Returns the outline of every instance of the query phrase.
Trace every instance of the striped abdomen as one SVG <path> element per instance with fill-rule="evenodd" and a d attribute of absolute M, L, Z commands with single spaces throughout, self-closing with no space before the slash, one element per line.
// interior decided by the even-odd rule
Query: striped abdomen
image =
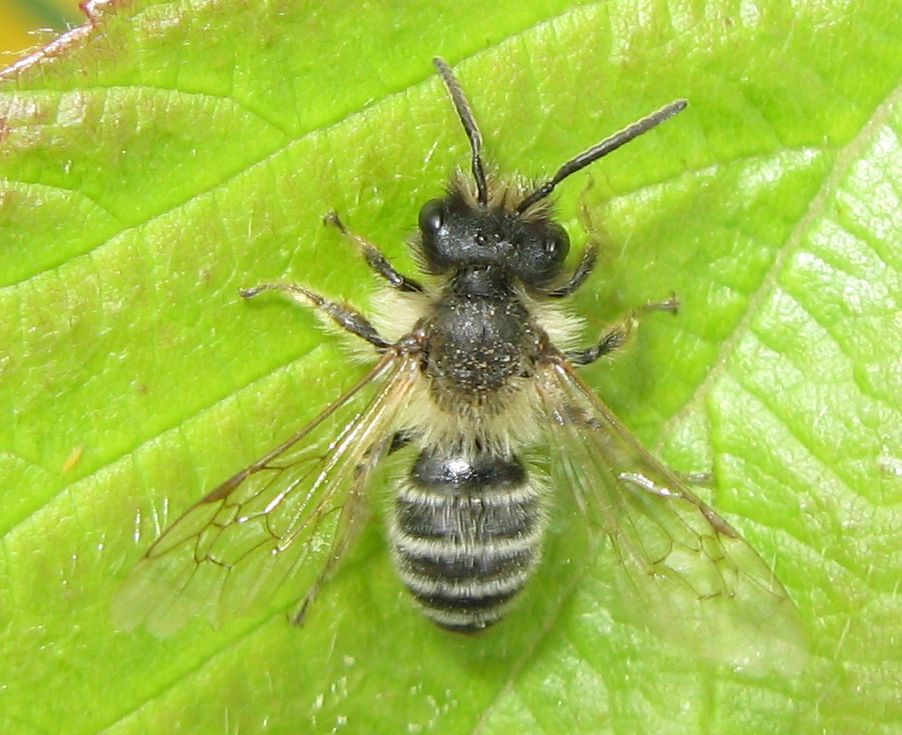
<path fill-rule="evenodd" d="M 427 449 L 418 458 L 397 497 L 391 529 L 394 555 L 400 575 L 427 615 L 440 626 L 463 632 L 476 632 L 497 621 L 503 614 L 509 601 L 522 589 L 539 559 L 544 523 L 541 488 L 532 483 L 518 458 L 481 454 L 474 457 L 437 455 Z"/>

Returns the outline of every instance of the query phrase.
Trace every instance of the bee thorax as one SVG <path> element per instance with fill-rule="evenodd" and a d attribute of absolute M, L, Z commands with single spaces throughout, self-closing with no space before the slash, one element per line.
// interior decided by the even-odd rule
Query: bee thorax
<path fill-rule="evenodd" d="M 476 632 L 497 621 L 529 578 L 539 558 L 544 527 L 544 513 L 541 487 L 531 481 L 521 461 L 515 456 L 504 457 L 487 453 L 474 456 L 441 454 L 428 450 L 421 453 L 396 499 L 391 532 L 394 557 L 402 579 L 430 618 L 443 627 L 464 632 Z"/>
<path fill-rule="evenodd" d="M 446 410 L 459 411 L 476 402 L 481 411 L 501 410 L 509 393 L 517 390 L 517 378 L 531 375 L 538 342 L 527 308 L 504 288 L 487 293 L 476 291 L 470 281 L 465 281 L 462 289 L 452 289 L 436 303 L 426 325 L 428 352 L 425 368 L 434 400 Z"/>

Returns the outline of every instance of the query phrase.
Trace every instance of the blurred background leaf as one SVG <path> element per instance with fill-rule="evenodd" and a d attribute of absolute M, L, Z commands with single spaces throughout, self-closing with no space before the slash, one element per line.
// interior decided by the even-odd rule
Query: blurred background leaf
<path fill-rule="evenodd" d="M 5 66 L 30 48 L 42 44 L 55 32 L 64 31 L 70 26 L 83 22 L 84 16 L 75 0 L 0 0 L 0 66 Z"/>

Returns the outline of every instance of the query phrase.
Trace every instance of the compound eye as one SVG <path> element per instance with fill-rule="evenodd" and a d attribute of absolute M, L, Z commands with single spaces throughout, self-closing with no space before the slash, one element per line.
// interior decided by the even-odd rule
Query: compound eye
<path fill-rule="evenodd" d="M 569 248 L 569 238 L 565 230 L 561 226 L 554 225 L 549 228 L 549 231 L 543 245 L 545 253 L 552 261 L 562 261 L 567 255 Z"/>
<path fill-rule="evenodd" d="M 444 219 L 444 205 L 442 200 L 434 199 L 426 202 L 421 209 L 419 213 L 419 227 L 422 232 L 427 235 L 433 235 L 441 229 Z"/>

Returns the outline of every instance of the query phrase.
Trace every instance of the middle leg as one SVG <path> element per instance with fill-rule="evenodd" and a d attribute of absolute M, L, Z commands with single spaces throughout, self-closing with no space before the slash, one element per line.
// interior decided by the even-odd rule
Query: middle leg
<path fill-rule="evenodd" d="M 588 348 L 576 350 L 569 350 L 564 353 L 566 358 L 575 365 L 586 365 L 615 350 L 624 344 L 638 323 L 641 316 L 650 311 L 664 311 L 676 313 L 679 307 L 679 302 L 674 294 L 671 298 L 658 302 L 651 302 L 641 307 L 632 310 L 624 317 L 607 330 L 598 343 Z"/>
<path fill-rule="evenodd" d="M 359 312 L 347 305 L 334 302 L 299 285 L 288 283 L 264 283 L 251 288 L 239 290 L 240 295 L 244 298 L 252 298 L 264 291 L 269 290 L 279 291 L 288 295 L 292 300 L 305 306 L 312 306 L 317 309 L 347 331 L 365 340 L 381 351 L 386 349 L 392 345 L 381 336 L 373 325 Z"/>

